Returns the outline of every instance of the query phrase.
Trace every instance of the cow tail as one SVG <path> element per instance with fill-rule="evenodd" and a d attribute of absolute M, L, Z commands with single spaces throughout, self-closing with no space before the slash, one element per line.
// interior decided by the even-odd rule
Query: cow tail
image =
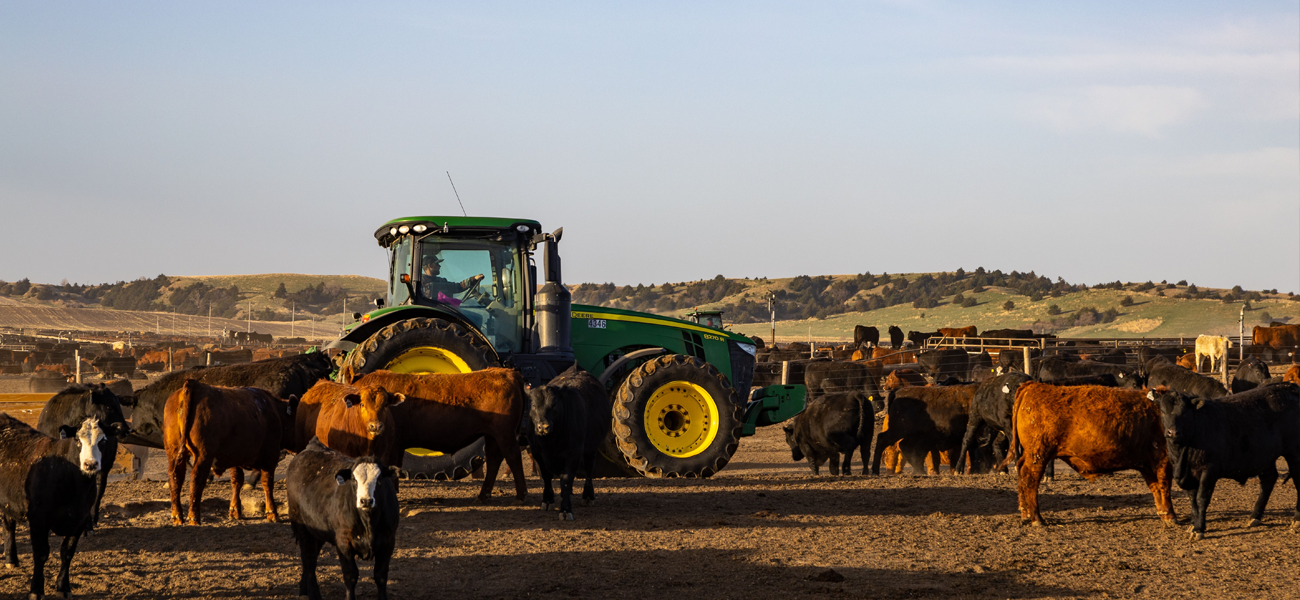
<path fill-rule="evenodd" d="M 195 380 L 185 380 L 177 394 L 177 414 L 180 420 L 180 437 L 183 450 L 196 460 L 198 455 L 191 439 L 191 429 L 195 420 L 192 388 Z"/>

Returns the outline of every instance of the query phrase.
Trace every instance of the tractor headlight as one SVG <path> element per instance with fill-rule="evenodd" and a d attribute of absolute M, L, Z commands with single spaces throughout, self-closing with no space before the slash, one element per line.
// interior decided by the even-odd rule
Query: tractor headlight
<path fill-rule="evenodd" d="M 755 356 L 756 352 L 756 346 L 752 344 L 738 343 L 735 345 L 751 356 Z"/>
<path fill-rule="evenodd" d="M 413 226 L 412 230 L 417 233 L 422 233 L 427 230 L 427 226 L 422 224 L 418 224 Z"/>
<path fill-rule="evenodd" d="M 404 234 L 408 233 L 410 231 L 410 227 L 405 225 L 404 225 L 398 228 L 399 233 Z"/>

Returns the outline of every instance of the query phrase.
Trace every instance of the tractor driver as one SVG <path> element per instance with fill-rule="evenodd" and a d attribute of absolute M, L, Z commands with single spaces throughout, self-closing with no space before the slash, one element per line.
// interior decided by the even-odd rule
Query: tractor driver
<path fill-rule="evenodd" d="M 420 283 L 422 295 L 426 298 L 437 301 L 439 292 L 450 298 L 453 294 L 458 294 L 473 287 L 485 278 L 483 274 L 475 275 L 459 282 L 451 282 L 439 276 L 443 259 L 435 253 L 427 253 L 422 256 L 421 265 L 422 278 Z"/>

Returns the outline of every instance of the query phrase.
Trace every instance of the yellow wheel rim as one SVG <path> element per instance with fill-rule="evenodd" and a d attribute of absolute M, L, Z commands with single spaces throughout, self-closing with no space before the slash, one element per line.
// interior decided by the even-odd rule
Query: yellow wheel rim
<path fill-rule="evenodd" d="M 465 361 L 453 352 L 437 347 L 416 347 L 408 350 L 387 364 L 384 368 L 397 373 L 425 374 L 434 373 L 467 373 L 472 371 Z"/>
<path fill-rule="evenodd" d="M 440 373 L 467 373 L 472 371 L 462 358 L 454 353 L 441 348 L 433 347 L 417 347 L 406 351 L 385 366 L 387 370 L 399 373 L 419 374 Z M 421 448 L 408 448 L 405 452 L 417 456 L 442 456 L 444 453 Z"/>
<path fill-rule="evenodd" d="M 719 414 L 717 405 L 710 393 L 700 386 L 686 381 L 673 381 L 657 389 L 647 403 L 643 422 L 650 443 L 663 454 L 679 458 L 687 458 L 701 453 L 711 445 L 717 435 Z"/>

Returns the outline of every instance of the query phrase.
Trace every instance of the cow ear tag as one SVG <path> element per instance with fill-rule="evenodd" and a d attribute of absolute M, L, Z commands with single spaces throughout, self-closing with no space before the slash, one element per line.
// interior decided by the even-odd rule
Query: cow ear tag
<path fill-rule="evenodd" d="M 77 431 L 70 426 L 64 425 L 59 428 L 60 439 L 66 439 L 70 438 L 74 436 Z"/>
<path fill-rule="evenodd" d="M 1118 378 L 1124 378 L 1124 373 L 1119 373 L 1118 376 Z"/>
<path fill-rule="evenodd" d="M 348 480 L 352 478 L 352 474 L 351 469 L 345 469 L 340 469 L 336 474 L 336 480 L 339 486 L 345 484 Z"/>
<path fill-rule="evenodd" d="M 1005 393 L 1010 393 L 1009 387 L 1008 385 L 1004 385 L 1002 388 L 1002 392 Z"/>
<path fill-rule="evenodd" d="M 348 394 L 344 398 L 345 407 L 350 408 L 354 406 L 359 403 L 360 399 L 356 394 Z"/>
<path fill-rule="evenodd" d="M 1154 392 L 1152 391 L 1148 391 L 1147 398 L 1152 401 L 1155 401 Z"/>

